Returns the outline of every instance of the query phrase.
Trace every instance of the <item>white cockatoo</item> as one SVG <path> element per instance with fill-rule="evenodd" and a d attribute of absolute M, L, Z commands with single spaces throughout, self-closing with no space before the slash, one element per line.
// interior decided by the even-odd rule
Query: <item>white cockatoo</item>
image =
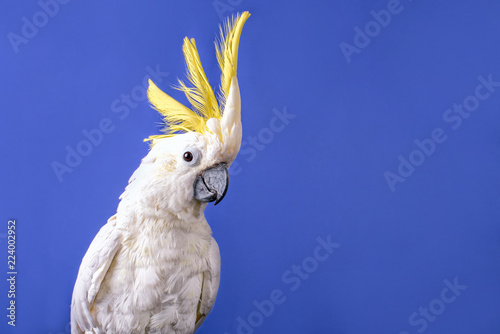
<path fill-rule="evenodd" d="M 228 185 L 228 168 L 239 153 L 242 135 L 240 107 L 240 95 L 236 73 L 239 40 L 243 26 L 250 14 L 246 11 L 221 27 L 221 39 L 216 45 L 217 58 L 222 72 L 219 99 L 216 98 L 202 67 L 194 39 L 185 38 L 183 48 L 190 86 L 179 80 L 180 88 L 194 108 L 188 108 L 163 92 L 150 79 L 148 97 L 153 107 L 164 116 L 166 124 L 165 134 L 149 137 L 151 149 L 131 178 L 121 198 L 117 211 L 100 230 L 83 258 L 73 292 L 71 307 L 71 329 L 73 334 L 80 333 L 194 333 L 211 310 L 216 298 L 220 276 L 220 256 L 218 247 L 203 213 L 208 202 L 218 203 L 225 196 Z"/>

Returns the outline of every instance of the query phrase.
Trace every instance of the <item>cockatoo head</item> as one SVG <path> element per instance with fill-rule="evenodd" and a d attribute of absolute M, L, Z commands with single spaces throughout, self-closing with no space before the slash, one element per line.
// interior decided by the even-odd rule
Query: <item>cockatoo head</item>
<path fill-rule="evenodd" d="M 165 93 L 149 79 L 148 97 L 153 107 L 163 115 L 166 125 L 164 130 L 165 134 L 152 136 L 145 140 L 152 140 L 151 151 L 143 162 L 150 162 L 149 172 L 155 175 L 155 187 L 157 191 L 169 193 L 168 203 L 162 203 L 171 207 L 184 208 L 188 205 L 212 202 L 219 203 L 227 192 L 229 179 L 228 168 L 235 159 L 240 149 L 242 134 L 240 93 L 236 73 L 239 38 L 246 19 L 251 15 L 247 11 L 236 17 L 232 22 L 228 20 L 225 29 L 221 28 L 221 38 L 216 49 L 218 62 L 222 72 L 221 77 L 220 93 L 217 100 L 203 70 L 194 39 L 185 38 L 183 48 L 188 70 L 187 77 L 192 86 L 188 87 L 183 81 L 179 80 L 179 90 L 183 91 L 193 108 L 188 108 Z"/>

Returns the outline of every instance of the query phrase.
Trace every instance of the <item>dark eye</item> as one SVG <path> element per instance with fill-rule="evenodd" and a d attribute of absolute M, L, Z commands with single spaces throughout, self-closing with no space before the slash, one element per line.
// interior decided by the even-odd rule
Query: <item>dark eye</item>
<path fill-rule="evenodd" d="M 184 148 L 181 152 L 183 152 L 182 154 L 182 158 L 184 161 L 183 163 L 188 166 L 191 167 L 197 166 L 199 164 L 201 157 L 201 153 L 198 148 L 191 146 L 189 146 Z"/>
<path fill-rule="evenodd" d="M 188 151 L 184 153 L 183 156 L 184 161 L 189 162 L 191 162 L 193 159 L 193 154 L 190 152 Z"/>

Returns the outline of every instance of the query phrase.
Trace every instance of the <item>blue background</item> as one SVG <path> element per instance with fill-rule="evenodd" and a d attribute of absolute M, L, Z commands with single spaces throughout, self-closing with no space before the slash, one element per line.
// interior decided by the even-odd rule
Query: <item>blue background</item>
<path fill-rule="evenodd" d="M 500 87 L 479 90 L 483 94 L 490 93 L 460 126 L 443 118 L 454 104 L 473 103 L 479 76 L 500 82 L 500 3 L 492 1 L 457 1 L 403 0 L 394 8 L 389 1 L 261 1 L 239 0 L 201 1 L 72 1 L 51 8 L 53 17 L 42 14 L 37 0 L 1 3 L 0 8 L 0 92 L 2 115 L 0 126 L 2 154 L 0 194 L 1 212 L 0 246 L 3 272 L 7 273 L 7 219 L 17 218 L 17 327 L 7 326 L 8 286 L 3 278 L 0 285 L 0 333 L 67 333 L 72 289 L 81 260 L 96 232 L 116 210 L 119 196 L 149 147 L 142 139 L 159 132 L 159 117 L 140 93 L 143 80 L 151 75 L 148 67 L 162 72 L 158 86 L 184 103 L 186 98 L 169 87 L 186 72 L 181 49 L 183 36 L 195 37 L 202 61 L 212 86 L 218 85 L 219 75 L 213 44 L 222 17 L 246 10 L 252 12 L 241 37 L 238 74 L 242 94 L 243 146 L 231 177 L 229 192 L 220 205 L 207 207 L 206 217 L 222 250 L 222 279 L 215 307 L 198 333 L 456 333 L 499 334 L 500 330 Z M 391 189 L 384 173 L 398 173 L 400 155 L 421 165 Z M 429 156 L 418 153 L 415 141 L 428 139 L 437 127 L 446 138 Z M 53 163 L 66 164 L 67 149 L 79 149 L 89 153 L 58 179 Z M 112 123 L 97 145 L 86 146 L 84 132 L 98 128 L 103 119 Z M 10 41 L 34 16 L 40 26 L 19 45 Z M 389 7 L 398 11 L 384 27 L 374 23 L 373 11 L 385 10 Z M 319 249 L 323 262 L 313 258 L 320 239 L 338 244 L 331 255 Z M 268 305 L 263 316 L 255 305 L 281 292 L 280 304 Z M 354 47 L 359 46 L 348 58 L 342 51 L 343 42 Z M 354 28 L 369 29 L 369 42 L 356 34 Z M 275 116 L 285 110 L 290 115 L 285 124 Z M 460 291 L 445 290 L 456 281 Z M 418 312 L 431 307 L 427 318 Z M 121 99 L 131 95 L 129 105 Z"/>

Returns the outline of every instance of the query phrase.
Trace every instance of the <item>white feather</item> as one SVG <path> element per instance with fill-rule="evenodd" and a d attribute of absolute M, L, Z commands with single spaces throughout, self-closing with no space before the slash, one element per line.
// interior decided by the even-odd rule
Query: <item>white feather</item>
<path fill-rule="evenodd" d="M 201 171 L 219 162 L 221 144 L 216 134 L 188 133 L 158 140 L 131 178 L 118 207 L 117 212 L 99 232 L 89 248 L 82 262 L 73 293 L 71 320 L 73 333 L 163 333 L 192 334 L 203 321 L 215 302 L 220 276 L 220 259 L 218 247 L 203 213 L 206 206 L 193 198 L 193 184 L 196 177 Z M 186 147 L 197 148 L 203 156 L 199 165 L 195 167 L 184 165 L 181 157 Z"/>

